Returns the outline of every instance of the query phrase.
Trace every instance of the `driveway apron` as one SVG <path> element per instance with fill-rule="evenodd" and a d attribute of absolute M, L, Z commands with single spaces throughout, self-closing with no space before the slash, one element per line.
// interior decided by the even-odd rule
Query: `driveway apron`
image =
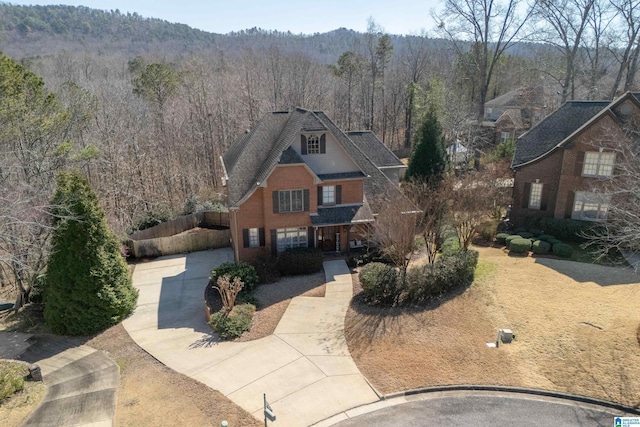
<path fill-rule="evenodd" d="M 352 294 L 352 281 L 344 260 L 326 261 L 324 267 L 327 283 L 325 297 L 297 297 L 292 299 L 273 335 L 255 341 L 238 343 L 219 341 L 212 333 L 204 318 L 204 293 L 210 270 L 224 262 L 233 261 L 233 253 L 229 248 L 164 257 L 151 262 L 137 265 L 133 277 L 134 286 L 140 290 L 138 306 L 133 315 L 123 323 L 131 336 L 141 347 L 170 368 L 187 375 L 219 391 L 259 419 L 263 418 L 263 396 L 264 392 L 277 418 L 277 425 L 296 426 L 307 426 L 349 409 L 376 401 L 378 397 L 360 372 L 350 356 L 344 334 L 344 320 Z"/>

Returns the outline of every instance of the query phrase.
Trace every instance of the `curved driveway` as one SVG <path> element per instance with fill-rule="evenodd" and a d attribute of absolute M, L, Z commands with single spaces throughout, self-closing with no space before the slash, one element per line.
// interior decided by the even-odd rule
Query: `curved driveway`
<path fill-rule="evenodd" d="M 356 427 L 396 425 L 401 426 L 439 426 L 478 427 L 511 426 L 544 427 L 613 426 L 615 416 L 637 416 L 601 406 L 580 403 L 569 400 L 518 393 L 482 391 L 451 391 L 419 394 L 391 399 L 351 410 L 320 423 L 316 426 Z"/>
<path fill-rule="evenodd" d="M 133 315 L 123 322 L 128 333 L 141 347 L 170 368 L 187 375 L 221 392 L 257 418 L 262 419 L 263 393 L 265 393 L 277 417 L 278 426 L 307 426 L 355 407 L 377 401 L 378 397 L 361 374 L 350 356 L 344 335 L 344 320 L 352 294 L 352 284 L 348 268 L 343 260 L 325 262 L 324 267 L 327 283 L 325 298 L 297 297 L 292 300 L 273 335 L 255 341 L 238 343 L 217 341 L 205 321 L 203 296 L 211 269 L 224 262 L 233 261 L 233 253 L 229 248 L 164 257 L 153 261 L 136 265 L 133 277 L 134 286 L 140 291 L 137 307 Z"/>

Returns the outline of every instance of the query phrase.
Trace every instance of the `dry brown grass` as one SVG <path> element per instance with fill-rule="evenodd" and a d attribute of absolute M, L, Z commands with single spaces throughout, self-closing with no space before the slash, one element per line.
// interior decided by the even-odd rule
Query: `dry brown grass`
<path fill-rule="evenodd" d="M 25 381 L 23 390 L 14 394 L 5 400 L 0 401 L 0 420 L 2 420 L 2 425 L 9 427 L 18 426 L 35 410 L 45 394 L 46 390 L 46 386 L 43 382 Z"/>
<path fill-rule="evenodd" d="M 195 380 L 169 369 L 140 348 L 129 336 L 123 326 L 119 324 L 109 329 L 86 343 L 90 346 L 105 351 L 120 365 L 121 373 L 118 394 L 115 425 L 140 427 L 145 426 L 204 426 L 219 427 L 222 420 L 227 420 L 231 426 L 261 426 L 259 421 L 218 392 Z"/>
<path fill-rule="evenodd" d="M 637 329 L 640 322 L 640 279 L 631 270 L 549 259 L 521 258 L 510 257 L 498 249 L 476 248 L 481 254 L 476 282 L 462 294 L 425 309 L 415 310 L 392 308 L 382 309 L 354 304 L 347 315 L 346 334 L 351 353 L 365 376 L 383 393 L 444 384 L 498 384 L 548 389 L 595 397 L 634 406 L 640 404 L 640 351 L 637 340 Z M 512 328 L 518 337 L 515 342 L 496 349 L 486 348 L 486 342 L 494 341 L 498 328 Z"/>

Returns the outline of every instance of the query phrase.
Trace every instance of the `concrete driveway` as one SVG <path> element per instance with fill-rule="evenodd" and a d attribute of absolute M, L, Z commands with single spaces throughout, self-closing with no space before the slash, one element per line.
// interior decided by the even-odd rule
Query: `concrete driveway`
<path fill-rule="evenodd" d="M 344 260 L 324 262 L 327 285 L 325 298 L 295 297 L 272 335 L 255 341 L 239 343 L 221 342 L 213 335 L 204 318 L 204 293 L 210 270 L 223 262 L 233 261 L 233 253 L 229 248 L 161 258 L 136 266 L 133 277 L 134 286 L 140 290 L 137 310 L 123 324 L 130 335 L 141 347 L 170 368 L 189 376 L 221 392 L 257 418 L 262 419 L 263 392 L 277 415 L 277 425 L 296 426 L 307 426 L 352 408 L 377 401 L 378 397 L 361 374 L 350 356 L 344 335 L 344 320 L 352 293 L 352 282 Z"/>

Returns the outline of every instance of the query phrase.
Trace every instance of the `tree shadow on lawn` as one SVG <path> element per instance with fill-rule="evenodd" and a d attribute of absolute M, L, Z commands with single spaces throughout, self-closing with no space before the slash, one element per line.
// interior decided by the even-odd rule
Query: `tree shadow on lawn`
<path fill-rule="evenodd" d="M 350 308 L 358 314 L 352 328 L 346 328 L 345 333 L 347 341 L 359 339 L 366 339 L 368 344 L 372 343 L 376 337 L 383 336 L 390 333 L 400 333 L 403 326 L 403 318 L 417 316 L 425 312 L 435 310 L 447 302 L 465 293 L 474 281 L 470 281 L 468 285 L 462 285 L 451 289 L 445 294 L 439 297 L 430 299 L 419 303 L 403 303 L 392 306 L 381 304 L 372 304 L 366 301 L 363 292 L 360 292 L 353 297 L 350 304 Z"/>
<path fill-rule="evenodd" d="M 631 267 L 616 267 L 576 262 L 572 261 L 540 257 L 535 257 L 535 263 L 551 269 L 572 279 L 580 283 L 593 282 L 600 286 L 609 286 L 635 284 L 640 284 L 640 277 Z"/>

